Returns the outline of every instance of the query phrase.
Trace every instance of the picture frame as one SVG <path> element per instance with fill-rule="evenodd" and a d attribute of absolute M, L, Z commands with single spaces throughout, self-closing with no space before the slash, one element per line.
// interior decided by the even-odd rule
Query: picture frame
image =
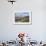
<path fill-rule="evenodd" d="M 15 11 L 14 14 L 13 23 L 16 24 L 20 24 L 18 25 L 25 24 L 32 24 L 32 11 Z"/>

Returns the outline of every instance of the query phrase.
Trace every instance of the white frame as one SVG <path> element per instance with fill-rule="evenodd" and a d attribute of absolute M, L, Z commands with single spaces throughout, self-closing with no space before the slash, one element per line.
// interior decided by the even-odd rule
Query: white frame
<path fill-rule="evenodd" d="M 32 24 L 32 11 L 15 11 L 14 13 L 13 20 L 13 24 Z M 18 12 L 29 12 L 29 22 L 23 22 L 25 23 L 21 22 L 15 22 L 15 13 L 17 13 Z"/>

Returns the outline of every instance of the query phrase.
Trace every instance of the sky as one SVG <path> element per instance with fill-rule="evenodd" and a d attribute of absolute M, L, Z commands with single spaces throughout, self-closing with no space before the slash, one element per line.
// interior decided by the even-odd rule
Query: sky
<path fill-rule="evenodd" d="M 15 16 L 29 16 L 29 12 L 21 12 L 23 13 L 19 12 L 21 13 L 15 13 Z"/>

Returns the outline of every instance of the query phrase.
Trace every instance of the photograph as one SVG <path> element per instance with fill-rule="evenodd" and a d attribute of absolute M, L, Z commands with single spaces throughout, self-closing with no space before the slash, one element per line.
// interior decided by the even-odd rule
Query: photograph
<path fill-rule="evenodd" d="M 15 16 L 15 22 L 29 22 L 29 13 L 28 12 L 24 12 L 22 13 L 16 13 Z"/>
<path fill-rule="evenodd" d="M 27 11 L 22 11 L 20 12 L 15 12 L 15 17 L 14 18 L 15 24 L 31 24 L 32 17 L 31 12 Z"/>

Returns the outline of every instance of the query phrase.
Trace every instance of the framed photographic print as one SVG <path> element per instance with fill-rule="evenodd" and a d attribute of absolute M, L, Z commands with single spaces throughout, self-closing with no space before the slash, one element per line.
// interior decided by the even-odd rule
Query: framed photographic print
<path fill-rule="evenodd" d="M 32 12 L 30 11 L 15 11 L 14 16 L 14 24 L 32 24 Z"/>

